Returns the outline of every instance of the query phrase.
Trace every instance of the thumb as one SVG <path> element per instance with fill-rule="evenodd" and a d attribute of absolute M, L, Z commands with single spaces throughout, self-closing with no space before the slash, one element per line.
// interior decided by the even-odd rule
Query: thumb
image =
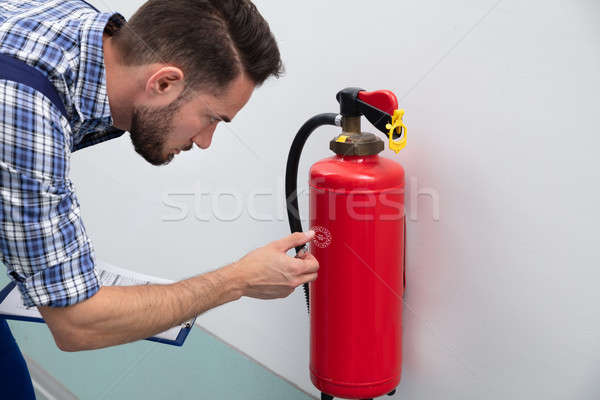
<path fill-rule="evenodd" d="M 297 232 L 287 236 L 274 242 L 275 247 L 282 251 L 286 251 L 293 248 L 297 247 L 302 246 L 313 238 L 315 233 L 315 232 L 311 230 L 307 232 Z"/>

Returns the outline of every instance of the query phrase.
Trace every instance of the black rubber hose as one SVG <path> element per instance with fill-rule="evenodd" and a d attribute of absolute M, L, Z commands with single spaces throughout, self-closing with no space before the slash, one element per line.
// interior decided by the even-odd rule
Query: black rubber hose
<path fill-rule="evenodd" d="M 290 229 L 292 233 L 303 231 L 298 208 L 297 191 L 297 179 L 299 163 L 302 150 L 308 138 L 314 130 L 323 125 L 336 125 L 336 119 L 339 114 L 331 113 L 325 113 L 314 116 L 310 119 L 300 128 L 293 141 L 289 152 L 286 169 L 285 186 L 287 210 Z M 303 284 L 308 313 L 310 312 L 309 289 L 309 283 Z M 297 254 L 304 246 L 295 247 Z"/>

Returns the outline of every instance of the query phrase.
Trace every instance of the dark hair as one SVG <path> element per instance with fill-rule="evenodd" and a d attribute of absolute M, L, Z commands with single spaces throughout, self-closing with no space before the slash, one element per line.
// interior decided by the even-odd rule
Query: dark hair
<path fill-rule="evenodd" d="M 186 89 L 204 87 L 210 90 L 217 90 L 225 87 L 243 71 L 256 85 L 260 85 L 271 75 L 279 77 L 283 70 L 279 49 L 267 23 L 250 0 L 150 0 L 140 7 L 127 23 L 114 33 L 115 42 L 123 58 L 123 62 L 128 65 L 140 65 L 159 62 L 175 65 L 182 69 L 186 78 Z"/>

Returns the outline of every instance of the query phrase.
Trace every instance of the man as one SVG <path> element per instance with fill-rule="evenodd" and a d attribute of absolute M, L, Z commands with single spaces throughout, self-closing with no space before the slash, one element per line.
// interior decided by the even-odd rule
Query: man
<path fill-rule="evenodd" d="M 94 251 L 80 218 L 79 205 L 68 176 L 71 152 L 118 136 L 128 130 L 135 150 L 152 165 L 168 164 L 181 150 L 209 147 L 217 123 L 231 121 L 252 95 L 254 88 L 281 71 L 280 53 L 268 25 L 249 0 L 150 0 L 126 22 L 120 14 L 100 13 L 81 0 L 40 0 L 34 1 L 0 0 L 0 54 L 21 62 L 44 74 L 60 97 L 61 106 L 40 91 L 16 80 L 0 79 L 0 258 L 19 287 L 26 305 L 38 307 L 61 350 L 69 351 L 101 348 L 149 337 L 224 303 L 246 296 L 264 299 L 287 297 L 300 284 L 317 279 L 318 262 L 308 253 L 293 259 L 286 252 L 311 240 L 313 233 L 299 233 L 277 240 L 220 269 L 172 284 L 125 287 L 100 287 L 94 268 Z M 3 355 L 13 354 L 9 365 L 5 355 L 0 368 L 0 376 L 13 382 L 23 378 L 23 390 L 9 398 L 32 398 L 31 382 L 5 321 L 1 321 Z"/>

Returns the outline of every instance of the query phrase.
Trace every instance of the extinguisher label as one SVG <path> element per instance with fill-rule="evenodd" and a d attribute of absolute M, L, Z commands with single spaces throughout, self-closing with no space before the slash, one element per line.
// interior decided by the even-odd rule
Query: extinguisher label
<path fill-rule="evenodd" d="M 311 229 L 314 230 L 315 234 L 314 238 L 312 239 L 311 244 L 312 244 L 319 248 L 326 248 L 331 244 L 332 240 L 332 236 L 330 232 L 326 227 L 320 226 L 312 226 Z"/>

